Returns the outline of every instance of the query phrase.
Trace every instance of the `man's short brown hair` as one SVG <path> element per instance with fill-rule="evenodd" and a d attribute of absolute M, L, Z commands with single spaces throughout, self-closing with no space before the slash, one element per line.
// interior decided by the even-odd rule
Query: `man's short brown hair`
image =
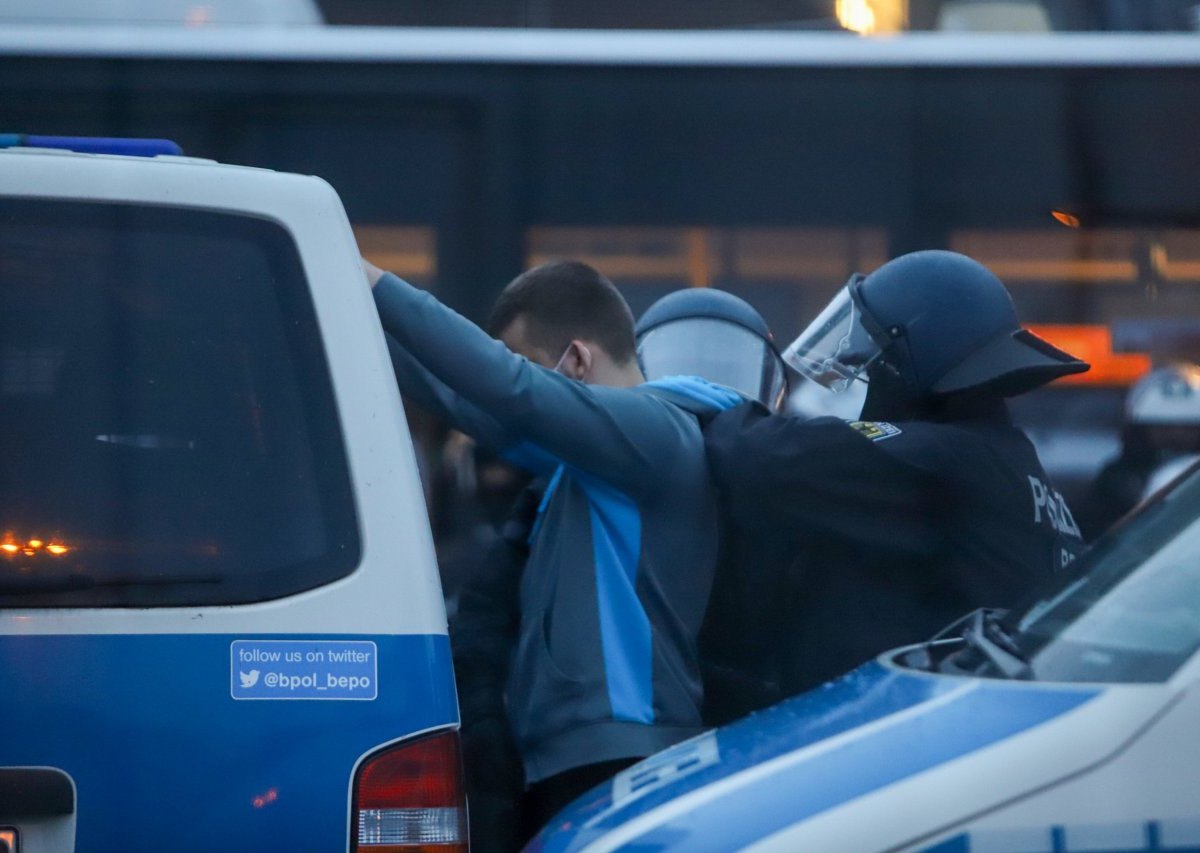
<path fill-rule="evenodd" d="M 530 343 L 554 357 L 565 351 L 573 339 L 589 340 L 599 344 L 618 365 L 626 364 L 635 357 L 634 320 L 628 304 L 613 283 L 589 265 L 576 261 L 552 261 L 524 272 L 507 285 L 495 303 L 488 322 L 489 333 L 501 336 L 519 317 L 524 318 L 526 335 Z"/>

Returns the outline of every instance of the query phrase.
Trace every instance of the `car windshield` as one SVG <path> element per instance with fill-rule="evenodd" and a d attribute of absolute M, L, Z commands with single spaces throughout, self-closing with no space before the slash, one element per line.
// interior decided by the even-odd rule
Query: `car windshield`
<path fill-rule="evenodd" d="M 1167 680 L 1200 646 L 1200 471 L 1198 467 L 1171 489 L 1096 543 L 1092 550 L 1073 567 L 1074 571 L 1025 610 L 1015 611 L 1004 621 L 1016 649 L 1029 664 L 1032 677 L 1041 681 L 1152 682 Z M 980 674 L 994 674 L 995 664 L 986 664 Z"/>

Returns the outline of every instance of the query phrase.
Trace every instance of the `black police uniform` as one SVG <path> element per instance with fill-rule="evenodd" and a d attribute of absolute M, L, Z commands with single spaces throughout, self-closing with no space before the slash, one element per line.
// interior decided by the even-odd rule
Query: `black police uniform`
<path fill-rule="evenodd" d="M 1028 438 L 1011 423 L 1003 400 L 985 397 L 940 413 L 935 419 L 893 423 L 790 418 L 769 415 L 760 407 L 745 405 L 717 416 L 706 429 L 707 446 L 734 539 L 717 581 L 702 648 L 710 664 L 753 683 L 740 691 L 715 686 L 709 721 L 719 723 L 842 674 L 891 647 L 925 640 L 959 617 L 978 607 L 1011 607 L 1083 550 L 1079 531 L 1061 495 L 1053 490 Z"/>

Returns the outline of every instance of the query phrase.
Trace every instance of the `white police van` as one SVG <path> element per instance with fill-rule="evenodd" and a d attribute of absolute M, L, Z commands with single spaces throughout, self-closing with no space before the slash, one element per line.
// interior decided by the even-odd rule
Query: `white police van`
<path fill-rule="evenodd" d="M 178 151 L 151 143 L 0 137 L 0 496 L 0 851 L 465 851 L 466 823 L 457 735 L 458 719 L 444 609 L 415 459 L 383 338 L 346 215 L 335 192 L 319 179 L 172 156 L 126 156 L 38 149 L 48 145 L 142 154 Z"/>
<path fill-rule="evenodd" d="M 650 757 L 579 800 L 553 820 L 528 849 L 538 851 L 844 851 L 915 850 L 930 853 L 1061 853 L 1079 851 L 1200 851 L 1200 466 L 1195 468 L 1099 542 L 1058 584 L 1002 619 L 973 613 L 943 639 L 889 653 L 832 683 Z"/>

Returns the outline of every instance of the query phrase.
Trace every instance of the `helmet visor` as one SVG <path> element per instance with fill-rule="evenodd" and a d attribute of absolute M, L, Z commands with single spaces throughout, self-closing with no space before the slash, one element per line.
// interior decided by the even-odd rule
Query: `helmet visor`
<path fill-rule="evenodd" d="M 825 308 L 785 351 L 782 357 L 786 363 L 805 376 L 834 391 L 845 391 L 855 379 L 867 382 L 866 369 L 880 355 L 881 349 L 863 326 L 861 310 L 852 295 L 852 290 L 859 280 L 857 276 L 840 290 Z"/>
<path fill-rule="evenodd" d="M 651 381 L 669 376 L 692 375 L 732 389 L 773 409 L 780 405 L 786 385 L 786 372 L 780 357 L 768 341 L 743 326 L 716 318 L 696 317 L 669 322 L 648 331 L 638 340 L 637 353 L 646 379 Z"/>

